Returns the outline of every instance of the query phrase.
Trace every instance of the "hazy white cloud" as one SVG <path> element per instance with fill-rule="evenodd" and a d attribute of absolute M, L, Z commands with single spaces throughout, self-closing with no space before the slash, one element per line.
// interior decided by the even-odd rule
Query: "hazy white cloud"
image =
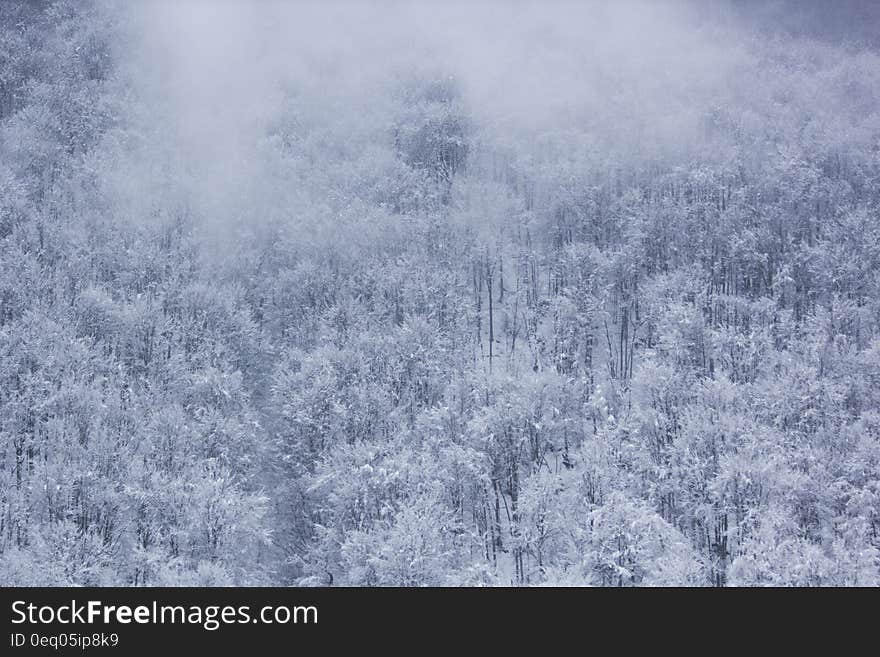
<path fill-rule="evenodd" d="M 581 139 L 597 148 L 632 149 L 648 155 L 653 148 L 678 147 L 689 140 L 706 97 L 726 93 L 727 73 L 745 53 L 725 43 L 682 2 L 326 2 L 155 0 L 129 5 L 129 42 L 120 51 L 130 69 L 127 75 L 142 103 L 142 119 L 157 138 L 169 142 L 170 168 L 200 214 L 225 223 L 280 210 L 278 190 L 265 188 L 284 173 L 269 169 L 262 144 L 276 122 L 294 111 L 300 120 L 358 149 L 383 141 L 392 120 L 393 91 L 400 80 L 420 76 L 453 76 L 461 89 L 463 106 L 473 124 L 490 139 L 509 144 L 526 144 L 538 135 L 555 141 Z M 272 195 L 273 207 L 263 207 L 258 198 Z M 329 147 L 321 157 L 332 157 Z"/>

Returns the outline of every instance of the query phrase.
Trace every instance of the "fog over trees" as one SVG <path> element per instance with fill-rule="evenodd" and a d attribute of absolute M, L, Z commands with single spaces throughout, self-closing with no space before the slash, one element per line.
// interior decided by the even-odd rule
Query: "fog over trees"
<path fill-rule="evenodd" d="M 484 585 L 709 586 L 880 585 L 880 4 L 865 1 L 377 2 L 6 0 L 0 3 L 0 585 Z"/>

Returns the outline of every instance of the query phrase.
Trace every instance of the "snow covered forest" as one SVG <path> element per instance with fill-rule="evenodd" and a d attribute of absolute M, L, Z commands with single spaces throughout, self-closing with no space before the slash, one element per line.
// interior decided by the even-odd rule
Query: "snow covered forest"
<path fill-rule="evenodd" d="M 878 586 L 880 567 L 880 2 L 787 0 L 349 3 L 62 0 L 0 1 L 0 585 L 315 585 Z"/>

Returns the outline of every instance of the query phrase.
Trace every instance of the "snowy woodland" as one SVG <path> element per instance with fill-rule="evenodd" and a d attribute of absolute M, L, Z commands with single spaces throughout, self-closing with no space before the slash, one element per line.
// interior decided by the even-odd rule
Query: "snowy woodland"
<path fill-rule="evenodd" d="M 0 585 L 682 586 L 880 586 L 880 5 L 869 1 L 392 2 L 4 0 L 0 3 Z"/>

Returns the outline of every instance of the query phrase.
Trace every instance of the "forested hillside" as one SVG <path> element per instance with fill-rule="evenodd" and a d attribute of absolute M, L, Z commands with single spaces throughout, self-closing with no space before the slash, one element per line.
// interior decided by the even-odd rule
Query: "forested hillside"
<path fill-rule="evenodd" d="M 481 4 L 116 3 L 97 0 L 8 0 L 0 3 L 0 585 L 879 585 L 880 581 L 880 174 L 880 19 L 867 3 L 840 3 L 838 11 L 811 3 L 712 2 Z"/>

